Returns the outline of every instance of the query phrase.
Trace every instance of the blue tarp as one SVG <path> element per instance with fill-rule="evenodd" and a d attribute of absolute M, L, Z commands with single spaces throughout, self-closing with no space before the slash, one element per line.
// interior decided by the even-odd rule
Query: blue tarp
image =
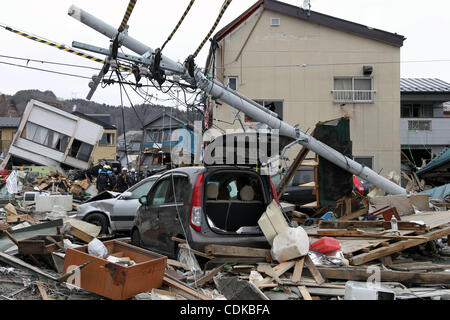
<path fill-rule="evenodd" d="M 420 192 L 420 194 L 429 194 L 431 199 L 444 199 L 445 197 L 450 195 L 450 183 L 448 184 L 431 189 Z"/>

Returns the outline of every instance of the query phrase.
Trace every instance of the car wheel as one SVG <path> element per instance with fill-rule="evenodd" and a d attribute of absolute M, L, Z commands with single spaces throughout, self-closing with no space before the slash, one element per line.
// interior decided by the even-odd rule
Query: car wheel
<path fill-rule="evenodd" d="M 136 228 L 132 230 L 131 237 L 131 244 L 135 246 L 141 247 L 141 239 L 139 231 Z"/>
<path fill-rule="evenodd" d="M 108 234 L 108 220 L 106 216 L 100 213 L 93 213 L 86 218 L 85 221 L 90 223 L 101 227 L 100 234 Z"/>

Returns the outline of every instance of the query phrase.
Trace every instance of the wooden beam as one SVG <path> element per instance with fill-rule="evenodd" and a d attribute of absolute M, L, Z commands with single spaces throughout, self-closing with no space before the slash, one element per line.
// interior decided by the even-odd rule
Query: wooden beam
<path fill-rule="evenodd" d="M 316 201 L 300 206 L 302 208 L 316 208 L 318 207 L 317 202 L 318 201 Z"/>
<path fill-rule="evenodd" d="M 361 228 L 382 228 L 386 230 L 391 229 L 391 223 L 388 221 L 344 221 L 340 220 L 330 221 L 325 221 L 323 220 L 319 222 L 319 228 L 324 229 L 338 229 Z M 426 230 L 427 226 L 412 222 L 406 221 L 397 221 L 398 230 Z"/>
<path fill-rule="evenodd" d="M 450 273 L 446 272 L 422 272 L 400 271 L 393 271 L 380 269 L 380 277 L 382 282 L 397 282 L 411 284 L 450 284 Z M 345 267 L 341 266 L 337 267 L 319 266 L 318 268 L 323 275 L 328 279 L 341 280 L 366 281 L 373 274 L 368 272 L 367 268 L 357 267 Z"/>
<path fill-rule="evenodd" d="M 71 226 L 71 228 L 69 232 L 69 234 L 85 242 L 85 243 L 89 243 L 96 237 L 94 237 L 79 229 L 73 226 Z"/>
<path fill-rule="evenodd" d="M 307 188 L 315 188 L 316 185 L 314 181 L 313 181 L 299 185 L 298 186 L 298 187 Z"/>
<path fill-rule="evenodd" d="M 309 149 L 308 149 L 303 146 L 292 163 L 287 172 L 279 184 L 277 190 L 278 198 L 281 198 L 290 182 L 306 157 L 309 151 Z M 313 131 L 312 135 L 315 132 Z"/>
<path fill-rule="evenodd" d="M 48 296 L 46 291 L 42 282 L 37 282 L 37 286 L 39 291 L 41 295 L 43 300 L 55 300 L 55 299 Z"/>
<path fill-rule="evenodd" d="M 257 270 L 258 272 L 262 272 L 264 273 L 275 280 L 277 283 L 281 283 L 281 281 L 276 273 L 270 265 L 266 263 L 262 263 L 264 264 L 258 264 Z"/>
<path fill-rule="evenodd" d="M 192 296 L 201 300 L 213 300 L 213 299 L 209 297 L 198 292 L 190 287 L 179 281 L 173 278 L 169 275 L 166 273 L 163 279 L 163 283 L 168 286 L 182 291 Z"/>
<path fill-rule="evenodd" d="M 223 264 L 219 266 L 210 271 L 208 274 L 198 280 L 196 283 L 197 286 L 200 287 L 212 280 L 214 276 L 215 276 L 222 270 L 225 265 L 226 264 Z"/>
<path fill-rule="evenodd" d="M 290 269 L 295 266 L 295 261 L 286 261 L 288 262 L 284 262 L 274 267 L 273 269 L 278 277 L 279 277 L 289 270 Z"/>
<path fill-rule="evenodd" d="M 270 254 L 270 249 L 264 249 L 245 247 L 232 246 L 218 245 L 213 244 L 205 246 L 205 253 L 209 255 L 218 256 L 225 256 L 248 257 L 260 257 L 264 258 Z"/>
<path fill-rule="evenodd" d="M 299 282 L 301 279 L 304 263 L 305 257 L 300 258 L 302 259 L 297 260 L 295 265 L 294 272 L 292 278 L 292 282 Z"/>
<path fill-rule="evenodd" d="M 325 281 L 322 276 L 320 272 L 314 264 L 314 263 L 308 255 L 305 256 L 305 261 L 307 266 L 315 281 L 320 285 L 324 283 Z"/>
<path fill-rule="evenodd" d="M 426 236 L 401 236 L 389 235 L 374 233 L 363 232 L 356 230 L 318 230 L 316 235 L 322 236 L 339 237 L 358 237 L 371 238 L 392 239 L 396 240 L 415 239 L 419 239 L 426 240 Z"/>
<path fill-rule="evenodd" d="M 305 286 L 298 286 L 298 287 L 303 299 L 306 300 L 313 300 L 310 294 L 306 288 Z"/>
<path fill-rule="evenodd" d="M 339 220 L 340 221 L 346 221 L 354 219 L 359 217 L 363 215 L 367 212 L 367 209 L 363 209 L 349 214 L 345 216 L 340 217 Z"/>
<path fill-rule="evenodd" d="M 445 227 L 445 228 L 432 231 L 424 235 L 424 239 L 413 239 L 400 241 L 389 245 L 389 246 L 376 249 L 369 251 L 371 252 L 361 254 L 353 257 L 349 260 L 352 265 L 360 265 L 373 260 L 401 251 L 411 247 L 417 246 L 424 243 L 440 238 L 444 237 L 450 234 L 450 227 Z"/>
<path fill-rule="evenodd" d="M 191 248 L 188 248 L 186 243 L 179 243 L 179 248 L 190 251 L 191 252 L 196 255 L 209 259 L 213 259 L 214 257 L 199 251 L 195 250 Z"/>

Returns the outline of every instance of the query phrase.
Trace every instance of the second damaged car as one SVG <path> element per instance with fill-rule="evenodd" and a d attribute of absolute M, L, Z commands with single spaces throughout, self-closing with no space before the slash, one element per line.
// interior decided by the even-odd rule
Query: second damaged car
<path fill-rule="evenodd" d="M 77 211 L 76 218 L 97 225 L 101 227 L 101 234 L 105 234 L 121 232 L 129 233 L 138 209 L 140 205 L 139 200 L 140 197 L 147 194 L 153 184 L 160 175 L 154 175 L 141 181 L 124 192 L 120 193 L 109 191 L 105 191 L 90 199 L 78 206 Z"/>

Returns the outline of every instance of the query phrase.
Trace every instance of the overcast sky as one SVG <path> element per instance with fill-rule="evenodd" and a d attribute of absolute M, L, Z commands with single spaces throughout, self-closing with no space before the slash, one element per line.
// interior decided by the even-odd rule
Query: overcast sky
<path fill-rule="evenodd" d="M 448 33 L 450 29 L 450 1 L 440 0 L 311 0 L 312 10 L 405 36 L 407 39 L 401 49 L 401 77 L 439 78 L 450 83 L 450 43 Z M 104 47 L 109 47 L 109 40 L 100 34 L 77 21 L 67 15 L 68 8 L 73 4 L 85 10 L 118 28 L 129 0 L 42 0 L 38 1 L 22 0 L 1 1 L 0 23 L 70 46 L 74 40 Z M 138 0 L 129 22 L 130 27 L 129 34 L 154 49 L 161 46 L 178 21 L 189 0 Z M 19 90 L 28 89 L 51 90 L 61 99 L 84 98 L 89 91 L 88 80 L 53 74 L 0 64 L 0 93 L 12 94 Z M 186 57 L 194 52 L 212 25 L 223 2 L 222 0 L 197 0 L 177 33 L 164 50 L 165 55 L 176 61 L 184 61 Z M 0 55 L 59 62 L 96 67 L 101 65 L 42 44 L 29 40 L 0 28 Z M 235 0 L 230 5 L 216 31 L 228 23 L 253 4 L 257 0 Z M 104 89 L 99 88 L 92 99 L 97 102 L 118 105 L 120 101 L 118 86 Z M 91 77 L 97 71 L 93 70 L 59 66 L 30 62 L 28 66 L 47 69 Z M 210 44 L 207 43 L 195 61 L 203 67 Z M 0 57 L 0 61 L 25 65 L 27 62 Z M 282 2 L 299 6 L 303 5 L 303 0 L 286 0 Z M 449 60 L 436 62 L 407 62 L 419 60 Z M 133 96 L 133 102 L 139 103 L 143 100 Z M 160 100 L 164 96 L 159 94 Z"/>

